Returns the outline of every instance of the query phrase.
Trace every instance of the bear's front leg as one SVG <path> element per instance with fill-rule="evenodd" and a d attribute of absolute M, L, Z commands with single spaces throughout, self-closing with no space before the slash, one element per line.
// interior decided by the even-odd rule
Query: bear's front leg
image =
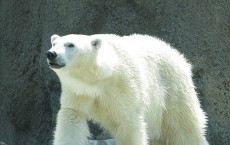
<path fill-rule="evenodd" d="M 54 145 L 87 145 L 88 143 L 88 142 L 87 138 L 90 134 L 87 123 L 86 122 L 86 118 L 80 113 L 75 111 L 75 110 L 67 108 L 63 108 L 58 112 L 56 129 L 54 137 Z"/>
<path fill-rule="evenodd" d="M 112 133 L 114 133 L 115 140 L 115 144 L 118 145 L 148 145 L 147 134 L 145 126 L 145 123 L 141 120 L 136 120 L 136 122 L 132 121 L 133 122 L 125 122 L 128 124 L 123 124 L 118 127 L 116 131 Z"/>

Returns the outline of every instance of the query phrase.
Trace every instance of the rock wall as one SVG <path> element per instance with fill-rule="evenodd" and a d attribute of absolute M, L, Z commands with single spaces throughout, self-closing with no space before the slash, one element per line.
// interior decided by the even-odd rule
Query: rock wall
<path fill-rule="evenodd" d="M 48 67 L 46 63 L 46 51 L 51 47 L 50 42 L 50 36 L 55 33 L 61 35 L 72 33 L 83 34 L 108 33 L 113 33 L 121 35 L 126 35 L 134 33 L 147 34 L 159 37 L 168 42 L 173 46 L 180 50 L 190 60 L 193 65 L 194 79 L 201 102 L 209 118 L 209 122 L 207 136 L 211 145 L 228 145 L 230 141 L 230 39 L 230 1 L 221 1 L 211 0 L 207 1 L 193 0 L 182 1 L 176 0 L 169 1 L 165 0 L 69 0 L 65 1 L 59 0 L 0 0 L 0 141 L 4 142 L 9 145 L 40 145 L 51 144 L 53 138 L 52 134 L 55 124 L 56 114 L 59 108 L 60 84 L 57 77 Z M 92 127 L 94 133 L 99 132 Z"/>

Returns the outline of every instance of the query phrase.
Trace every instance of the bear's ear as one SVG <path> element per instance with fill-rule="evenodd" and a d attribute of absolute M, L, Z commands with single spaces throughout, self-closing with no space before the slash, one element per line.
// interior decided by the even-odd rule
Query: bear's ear
<path fill-rule="evenodd" d="M 92 48 L 98 49 L 101 45 L 102 43 L 100 39 L 94 39 L 91 43 L 91 45 L 94 47 Z"/>
<path fill-rule="evenodd" d="M 60 37 L 59 35 L 55 34 L 51 36 L 51 43 L 53 43 L 53 41 Z"/>

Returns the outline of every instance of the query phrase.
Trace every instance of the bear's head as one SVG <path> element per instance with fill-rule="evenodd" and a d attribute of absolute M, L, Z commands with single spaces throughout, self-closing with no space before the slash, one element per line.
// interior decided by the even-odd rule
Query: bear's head
<path fill-rule="evenodd" d="M 106 77 L 106 76 L 110 75 L 114 67 L 117 63 L 116 62 L 117 58 L 112 45 L 108 41 L 104 41 L 105 37 L 106 36 L 96 35 L 89 36 L 85 35 L 78 35 L 72 34 L 61 37 L 57 35 L 53 35 L 51 38 L 51 42 L 52 46 L 50 50 L 48 50 L 47 55 L 47 61 L 49 66 L 53 70 L 58 74 L 68 73 L 68 75 L 73 75 L 76 77 L 95 77 L 102 76 Z"/>

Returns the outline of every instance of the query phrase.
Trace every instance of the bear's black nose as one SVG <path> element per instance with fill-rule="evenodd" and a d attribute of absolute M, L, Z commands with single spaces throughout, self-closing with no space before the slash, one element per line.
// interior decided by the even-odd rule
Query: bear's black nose
<path fill-rule="evenodd" d="M 57 56 L 56 52 L 54 51 L 48 51 L 47 53 L 47 57 L 50 61 L 54 60 Z"/>

